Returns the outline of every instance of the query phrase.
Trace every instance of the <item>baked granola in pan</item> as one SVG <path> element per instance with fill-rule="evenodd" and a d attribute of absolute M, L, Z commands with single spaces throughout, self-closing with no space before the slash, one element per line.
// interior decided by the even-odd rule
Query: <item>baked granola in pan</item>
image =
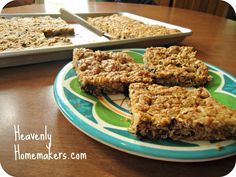
<path fill-rule="evenodd" d="M 129 39 L 143 37 L 149 37 L 156 36 L 173 34 L 180 33 L 180 31 L 176 29 L 171 29 L 164 26 L 156 25 L 146 24 L 142 22 L 119 14 L 112 14 L 114 15 L 95 17 L 89 17 L 88 20 L 89 23 L 94 26 L 100 30 L 109 34 L 115 39 Z"/>
<path fill-rule="evenodd" d="M 51 46 L 66 45 L 71 44 L 70 39 L 66 36 L 74 34 L 74 29 L 69 26 L 66 22 L 59 18 L 54 18 L 47 16 L 41 16 L 39 17 L 14 17 L 10 19 L 0 18 L 0 51 L 12 51 L 19 50 L 27 48 L 35 48 Z"/>
<path fill-rule="evenodd" d="M 233 110 L 219 103 L 211 97 L 205 88 L 201 87 L 202 88 L 187 89 L 183 87 L 176 86 L 172 87 L 168 87 L 155 84 L 133 83 L 129 87 L 129 94 L 131 102 L 131 110 L 133 114 L 133 120 L 130 129 L 133 132 L 141 138 L 156 139 L 163 139 L 170 138 L 174 140 L 184 139 L 191 140 L 213 140 L 236 139 L 236 110 Z"/>
<path fill-rule="evenodd" d="M 10 22 L 13 22 L 14 24 L 21 25 L 25 27 L 25 29 L 32 31 L 41 32 L 47 37 L 60 36 L 74 35 L 74 28 L 70 27 L 64 20 L 59 17 L 58 18 L 54 18 L 49 16 L 39 16 L 37 17 L 14 17 L 10 19 Z"/>
<path fill-rule="evenodd" d="M 151 83 L 152 79 L 150 73 L 134 62 L 132 58 L 127 54 L 122 52 L 100 51 L 93 51 L 89 49 L 81 48 L 77 48 L 79 49 L 74 49 L 73 58 L 73 65 L 78 75 L 79 80 L 81 83 L 81 88 L 85 90 L 85 91 L 94 95 L 99 95 L 103 92 L 108 93 L 127 92 L 129 84 L 136 82 Z"/>
<path fill-rule="evenodd" d="M 143 58 L 144 64 L 147 69 L 155 74 L 155 82 L 162 85 L 167 85 L 172 86 L 176 85 L 183 86 L 202 86 L 212 79 L 208 74 L 208 69 L 207 65 L 200 60 L 196 58 L 196 51 L 194 51 L 192 47 L 184 46 L 172 46 L 167 48 L 163 47 L 155 47 L 147 48 Z"/>

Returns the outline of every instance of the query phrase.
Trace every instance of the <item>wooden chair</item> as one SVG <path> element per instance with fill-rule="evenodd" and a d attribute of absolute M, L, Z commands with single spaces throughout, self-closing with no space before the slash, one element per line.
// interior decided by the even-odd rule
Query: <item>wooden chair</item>
<path fill-rule="evenodd" d="M 11 2 L 6 5 L 5 7 L 12 7 L 25 5 L 29 5 L 35 3 L 34 0 L 15 0 Z"/>
<path fill-rule="evenodd" d="M 215 15 L 224 17 L 236 20 L 235 13 L 233 7 L 231 6 L 227 3 L 221 0 L 155 0 L 156 4 L 161 5 L 165 5 L 165 6 L 181 8 L 194 10 L 212 14 Z"/>
<path fill-rule="evenodd" d="M 6 5 L 5 7 L 12 7 L 26 5 L 35 4 L 33 3 L 37 4 L 41 4 L 44 3 L 44 0 L 15 0 L 11 2 Z"/>

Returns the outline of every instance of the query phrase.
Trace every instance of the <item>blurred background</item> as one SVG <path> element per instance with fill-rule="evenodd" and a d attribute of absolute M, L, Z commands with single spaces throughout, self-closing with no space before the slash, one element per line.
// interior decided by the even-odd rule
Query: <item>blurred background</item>
<path fill-rule="evenodd" d="M 86 9 L 88 7 L 87 3 L 96 1 L 97 2 L 117 2 L 140 3 L 154 5 L 173 7 L 182 8 L 191 10 L 198 11 L 227 18 L 234 20 L 236 20 L 236 16 L 233 7 L 231 6 L 227 3 L 221 0 L 16 0 L 14 1 L 9 3 L 6 7 L 12 7 L 17 6 L 35 4 L 33 3 L 41 4 L 45 4 L 45 9 L 46 7 L 47 11 L 53 12 L 57 12 L 60 7 L 77 10 L 78 12 L 78 6 L 82 9 Z"/>

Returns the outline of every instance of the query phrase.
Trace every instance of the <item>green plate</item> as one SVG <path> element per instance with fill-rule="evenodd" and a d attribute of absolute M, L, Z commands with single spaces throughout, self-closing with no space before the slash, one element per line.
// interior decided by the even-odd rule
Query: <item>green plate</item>
<path fill-rule="evenodd" d="M 61 111 L 70 122 L 84 133 L 98 141 L 116 149 L 132 154 L 153 159 L 170 161 L 187 162 L 208 161 L 228 157 L 236 154 L 236 140 L 218 141 L 183 141 L 161 140 L 156 141 L 144 140 L 140 140 L 134 135 L 128 132 L 127 129 L 130 125 L 131 115 L 128 110 L 127 102 L 128 98 L 127 95 L 122 94 L 110 95 L 103 95 L 99 97 L 95 97 L 82 91 L 74 70 L 71 63 L 68 63 L 60 72 L 57 77 L 54 84 L 54 97 Z M 234 109 L 236 108 L 236 78 L 222 70 L 209 64 L 207 64 L 209 68 L 209 72 L 213 77 L 213 79 L 206 87 L 212 96 L 217 100 L 223 104 Z M 145 49 L 125 49 L 123 51 L 128 53 L 137 63 L 142 63 L 142 57 L 144 53 Z"/>

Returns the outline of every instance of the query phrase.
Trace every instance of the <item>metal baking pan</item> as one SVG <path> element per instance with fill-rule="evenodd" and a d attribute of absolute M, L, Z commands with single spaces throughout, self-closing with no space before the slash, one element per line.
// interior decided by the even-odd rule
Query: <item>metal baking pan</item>
<path fill-rule="evenodd" d="M 94 33 L 85 27 L 79 24 L 75 24 L 67 22 L 75 28 L 75 36 L 71 37 L 72 45 L 47 47 L 42 48 L 28 49 L 13 51 L 8 51 L 0 52 L 0 68 L 12 66 L 29 64 L 34 63 L 39 63 L 49 61 L 71 59 L 72 55 L 72 51 L 74 48 L 81 47 L 96 49 L 102 49 L 125 48 L 137 48 L 155 46 L 160 46 L 171 45 L 176 44 L 182 41 L 186 37 L 192 34 L 191 28 L 189 29 L 174 25 L 170 24 L 147 18 L 133 14 L 125 12 L 119 12 L 118 14 L 124 15 L 134 19 L 142 21 L 148 24 L 156 24 L 168 27 L 177 29 L 181 31 L 181 33 L 168 35 L 130 39 L 116 40 L 111 40 L 103 36 L 99 36 Z M 60 14 L 50 14 L 42 13 L 24 14 L 1 14 L 0 17 L 10 18 L 18 16 L 23 17 L 47 16 L 56 17 L 60 17 Z M 86 20 L 89 17 L 95 17 L 116 14 L 114 13 L 80 13 L 76 15 L 78 15 Z"/>
<path fill-rule="evenodd" d="M 164 26 L 171 29 L 177 29 L 181 31 L 181 33 L 165 35 L 161 35 L 149 37 L 142 37 L 131 39 L 126 39 L 118 40 L 124 42 L 124 41 L 129 42 L 137 42 L 150 41 L 154 40 L 154 45 L 167 45 L 170 43 L 164 41 L 160 43 L 159 44 L 159 39 L 166 39 L 170 38 L 173 39 L 173 43 L 177 43 L 183 40 L 183 39 L 179 41 L 177 38 L 175 41 L 174 37 L 175 38 L 185 37 L 191 35 L 192 33 L 191 29 L 186 28 L 175 25 L 174 25 L 156 20 L 155 20 L 137 15 L 131 13 L 125 12 L 120 12 L 116 13 L 92 13 L 76 14 L 80 17 L 86 21 L 90 17 L 108 16 L 114 14 L 118 14 L 143 22 L 146 24 L 153 25 L 157 25 Z M 94 28 L 96 28 L 95 26 Z"/>

